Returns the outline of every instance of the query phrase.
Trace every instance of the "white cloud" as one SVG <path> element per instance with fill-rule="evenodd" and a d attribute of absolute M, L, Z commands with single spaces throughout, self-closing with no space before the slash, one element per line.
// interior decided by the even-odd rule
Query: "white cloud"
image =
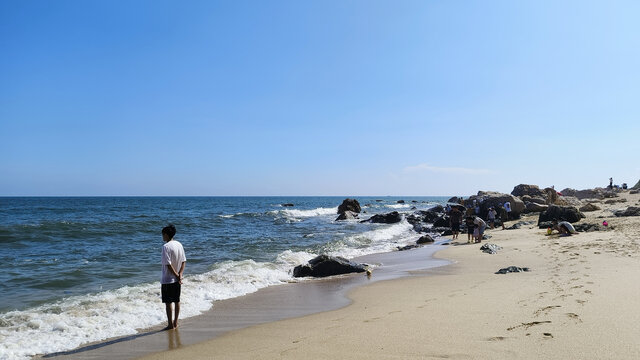
<path fill-rule="evenodd" d="M 488 174 L 492 172 L 487 169 L 479 169 L 456 167 L 440 167 L 432 166 L 424 163 L 419 165 L 404 167 L 403 171 L 408 173 L 425 171 L 437 173 L 462 174 L 476 175 L 479 174 Z"/>

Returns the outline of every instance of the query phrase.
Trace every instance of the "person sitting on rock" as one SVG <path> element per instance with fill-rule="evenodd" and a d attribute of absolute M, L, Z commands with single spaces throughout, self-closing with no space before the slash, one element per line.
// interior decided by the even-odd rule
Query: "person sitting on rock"
<path fill-rule="evenodd" d="M 572 224 L 566 221 L 562 221 L 558 222 L 559 221 L 555 218 L 552 222 L 553 226 L 552 225 L 552 230 L 557 230 L 561 235 L 562 236 L 570 236 L 577 233 L 575 229 Z"/>

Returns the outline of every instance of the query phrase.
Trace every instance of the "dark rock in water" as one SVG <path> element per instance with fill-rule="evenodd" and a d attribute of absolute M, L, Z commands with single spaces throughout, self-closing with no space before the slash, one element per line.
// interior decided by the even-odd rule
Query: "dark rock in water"
<path fill-rule="evenodd" d="M 413 224 L 413 230 L 418 233 L 430 232 L 431 230 L 431 228 L 430 228 L 425 225 L 421 223 L 417 223 Z"/>
<path fill-rule="evenodd" d="M 403 200 L 398 200 L 397 203 L 399 204 L 403 204 L 406 202 Z"/>
<path fill-rule="evenodd" d="M 601 208 L 596 205 L 593 203 L 587 203 L 587 204 L 579 208 L 581 209 L 578 209 L 582 212 L 588 212 L 600 210 Z"/>
<path fill-rule="evenodd" d="M 413 208 L 412 206 L 410 210 L 416 210 L 417 209 L 414 205 Z"/>
<path fill-rule="evenodd" d="M 383 202 L 383 200 L 379 199 L 374 200 L 377 202 Z"/>
<path fill-rule="evenodd" d="M 295 205 L 291 203 L 283 203 L 285 204 L 281 204 L 281 206 L 286 207 L 292 207 Z"/>
<path fill-rule="evenodd" d="M 538 224 L 556 219 L 559 221 L 567 221 L 572 223 L 577 222 L 581 219 L 585 217 L 576 207 L 570 206 L 564 206 L 550 205 L 547 210 L 539 214 Z"/>
<path fill-rule="evenodd" d="M 399 251 L 403 251 L 412 249 L 421 247 L 418 245 L 405 245 L 407 246 L 397 247 L 398 252 Z"/>
<path fill-rule="evenodd" d="M 375 215 L 368 219 L 361 222 L 379 223 L 383 223 L 388 224 L 397 223 L 401 221 L 402 221 L 402 215 L 396 211 L 393 212 L 385 214 L 379 214 Z"/>
<path fill-rule="evenodd" d="M 321 255 L 309 261 L 307 265 L 299 265 L 294 268 L 293 273 L 293 277 L 305 277 L 309 276 L 316 277 L 324 277 L 349 273 L 358 272 L 366 272 L 366 265 L 353 262 L 341 257 L 334 257 L 326 255 Z"/>
<path fill-rule="evenodd" d="M 488 244 L 483 244 L 480 248 L 480 250 L 486 253 L 493 254 L 497 254 L 498 251 L 502 249 L 501 247 L 495 244 L 494 244 L 486 243 Z"/>
<path fill-rule="evenodd" d="M 515 186 L 511 194 L 512 195 L 520 197 L 526 195 L 534 197 L 545 197 L 546 193 L 537 186 L 538 185 L 518 184 L 520 185 Z"/>
<path fill-rule="evenodd" d="M 432 227 L 430 232 L 435 233 L 439 233 L 441 234 L 446 233 L 446 232 L 451 230 L 450 227 Z M 445 236 L 447 235 L 442 235 Z"/>
<path fill-rule="evenodd" d="M 358 219 L 358 214 L 354 212 L 350 211 L 346 211 L 338 215 L 335 221 L 350 220 Z"/>
<path fill-rule="evenodd" d="M 447 200 L 448 203 L 459 203 L 461 199 L 462 198 L 460 198 L 456 196 L 454 196 Z"/>
<path fill-rule="evenodd" d="M 418 201 L 414 200 L 410 201 L 413 203 L 418 203 Z"/>
<path fill-rule="evenodd" d="M 530 269 L 526 267 L 522 267 L 510 266 L 509 267 L 498 270 L 495 274 L 504 274 L 512 272 L 526 272 L 530 271 Z"/>
<path fill-rule="evenodd" d="M 440 233 L 441 236 L 449 236 L 453 235 L 453 231 L 450 229 L 448 229 Z"/>
<path fill-rule="evenodd" d="M 640 216 L 640 207 L 635 207 L 631 206 L 633 207 L 629 207 L 625 210 L 619 210 L 614 212 L 615 216 L 620 217 L 636 216 Z"/>
<path fill-rule="evenodd" d="M 425 235 L 421 237 L 416 241 L 416 244 L 418 244 L 433 243 L 434 241 L 434 239 L 429 235 Z"/>
<path fill-rule="evenodd" d="M 445 209 L 442 205 L 437 205 L 432 207 L 427 210 L 426 211 L 426 212 L 435 213 L 442 213 L 446 210 Z"/>
<path fill-rule="evenodd" d="M 338 209 L 337 213 L 340 214 L 344 213 L 346 211 L 350 211 L 356 213 L 360 213 L 361 211 L 361 207 L 359 203 L 356 199 L 352 199 L 348 198 L 344 200 L 343 200 L 342 204 L 338 207 Z"/>

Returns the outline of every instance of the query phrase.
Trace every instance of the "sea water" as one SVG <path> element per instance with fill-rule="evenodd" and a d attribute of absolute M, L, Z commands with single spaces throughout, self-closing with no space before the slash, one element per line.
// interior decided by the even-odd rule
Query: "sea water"
<path fill-rule="evenodd" d="M 338 206 L 343 198 L 331 197 L 5 197 L 0 199 L 0 242 L 5 258 L 0 277 L 0 359 L 20 359 L 35 355 L 69 350 L 87 343 L 135 333 L 140 329 L 164 323 L 166 317 L 160 298 L 160 254 L 162 243 L 161 228 L 172 222 L 177 228 L 175 239 L 184 244 L 187 260 L 182 295 L 181 319 L 197 315 L 215 306 L 215 301 L 241 296 L 265 287 L 300 280 L 292 278 L 292 268 L 322 253 L 350 258 L 362 255 L 392 251 L 398 247 L 415 241 L 419 236 L 405 220 L 395 224 L 375 224 L 356 221 L 335 221 Z M 408 197 L 405 203 L 398 203 L 398 198 L 358 197 L 365 213 L 360 215 L 363 220 L 375 214 L 396 211 L 407 213 L 445 203 L 446 197 Z"/>

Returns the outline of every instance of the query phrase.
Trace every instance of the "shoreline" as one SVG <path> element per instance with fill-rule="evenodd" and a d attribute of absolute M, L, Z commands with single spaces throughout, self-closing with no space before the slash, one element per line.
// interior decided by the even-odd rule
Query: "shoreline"
<path fill-rule="evenodd" d="M 620 205 L 602 204 L 603 210 L 589 213 L 583 222 L 601 222 L 605 218 L 615 230 L 585 232 L 569 237 L 549 236 L 534 224 L 515 230 L 489 230 L 490 240 L 485 242 L 498 244 L 503 249 L 493 255 L 479 252 L 480 244 L 464 245 L 465 238 L 435 256 L 456 261 L 452 265 L 414 273 L 424 275 L 378 282 L 352 290 L 348 295 L 352 302 L 349 306 L 336 310 L 254 326 L 230 332 L 218 338 L 167 352 L 161 352 L 141 358 L 147 360 L 181 357 L 196 359 L 222 358 L 235 359 L 364 358 L 547 359 L 635 359 L 640 357 L 637 299 L 640 295 L 640 217 L 614 217 L 611 212 Z M 531 268 L 530 272 L 495 274 L 498 269 L 512 265 Z M 640 196 L 621 194 L 633 207 L 640 203 Z"/>
<path fill-rule="evenodd" d="M 217 301 L 211 309 L 199 315 L 180 320 L 180 328 L 176 331 L 163 331 L 161 325 L 141 330 L 138 334 L 110 339 L 85 345 L 72 350 L 36 356 L 33 358 L 60 359 L 118 359 L 123 360 L 139 358 L 165 350 L 171 350 L 215 339 L 228 333 L 246 328 L 293 318 L 298 318 L 347 307 L 352 301 L 347 295 L 352 289 L 372 283 L 411 276 L 414 271 L 421 269 L 446 266 L 450 263 L 433 255 L 446 246 L 441 245 L 443 240 L 431 245 L 406 251 L 397 251 L 365 255 L 352 259 L 356 261 L 377 265 L 371 277 L 361 274 L 350 274 L 270 286 L 240 297 Z"/>

